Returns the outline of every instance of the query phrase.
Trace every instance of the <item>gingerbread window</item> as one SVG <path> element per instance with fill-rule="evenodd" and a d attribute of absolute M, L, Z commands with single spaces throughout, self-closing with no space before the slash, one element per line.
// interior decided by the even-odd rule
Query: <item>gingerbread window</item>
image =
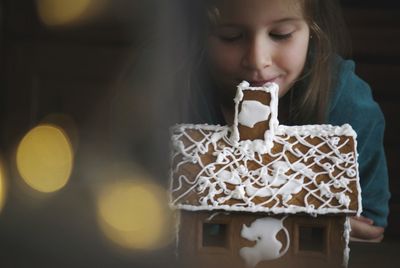
<path fill-rule="evenodd" d="M 326 230 L 327 229 L 322 226 L 299 226 L 299 251 L 309 251 L 322 253 L 326 252 Z"/>
<path fill-rule="evenodd" d="M 228 226 L 227 224 L 219 223 L 203 223 L 202 228 L 202 246 L 205 247 L 212 247 L 227 248 L 229 247 L 228 238 Z"/>

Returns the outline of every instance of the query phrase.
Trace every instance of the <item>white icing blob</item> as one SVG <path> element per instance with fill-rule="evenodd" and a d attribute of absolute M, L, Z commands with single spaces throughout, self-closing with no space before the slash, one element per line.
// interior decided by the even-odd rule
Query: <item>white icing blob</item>
<path fill-rule="evenodd" d="M 244 182 L 245 186 L 245 189 L 248 196 L 253 196 L 266 197 L 271 196 L 274 194 L 275 190 L 267 187 L 258 188 L 254 187 L 250 181 L 251 180 L 248 180 Z"/>
<path fill-rule="evenodd" d="M 255 220 L 249 227 L 243 225 L 241 232 L 241 236 L 246 239 L 252 241 L 256 241 L 256 245 L 253 247 L 244 247 L 240 249 L 240 255 L 246 262 L 247 266 L 251 267 L 255 267 L 260 261 L 264 261 L 277 259 L 283 256 L 287 251 L 289 247 L 290 241 L 289 235 L 287 229 L 283 226 L 283 222 L 284 218 L 281 220 L 273 218 L 267 217 Z M 279 231 L 284 230 L 287 238 L 286 248 L 282 251 L 282 244 L 276 237 Z"/>
<path fill-rule="evenodd" d="M 259 101 L 250 100 L 246 100 L 242 102 L 241 110 L 238 116 L 238 123 L 245 126 L 252 128 L 256 124 L 260 122 L 265 121 L 267 120 L 270 114 L 270 107 L 259 102 Z"/>
<path fill-rule="evenodd" d="M 322 182 L 318 185 L 318 189 L 320 190 L 321 194 L 321 196 L 324 196 L 330 198 L 332 195 L 332 193 L 330 189 L 329 185 L 328 185 L 323 182 Z"/>
<path fill-rule="evenodd" d="M 286 162 L 280 161 L 276 161 L 272 166 L 273 170 L 272 172 L 273 176 L 266 179 L 269 182 L 270 186 L 280 186 L 287 182 L 287 181 L 289 178 L 284 174 L 289 170 L 289 166 Z"/>
<path fill-rule="evenodd" d="M 230 172 L 225 170 L 221 170 L 217 176 L 218 179 L 222 182 L 226 182 L 234 185 L 238 185 L 242 183 L 242 182 L 237 172 L 235 171 Z"/>
<path fill-rule="evenodd" d="M 286 184 L 279 189 L 279 193 L 284 196 L 295 194 L 299 193 L 302 189 L 303 185 L 303 179 L 298 180 L 296 179 L 291 179 L 291 180 L 286 183 Z M 288 200 L 287 200 L 288 202 L 291 198 Z"/>
<path fill-rule="evenodd" d="M 345 206 L 347 208 L 349 207 L 351 199 L 350 201 L 350 198 L 348 196 L 342 193 L 338 193 L 336 196 L 336 198 L 340 204 Z"/>

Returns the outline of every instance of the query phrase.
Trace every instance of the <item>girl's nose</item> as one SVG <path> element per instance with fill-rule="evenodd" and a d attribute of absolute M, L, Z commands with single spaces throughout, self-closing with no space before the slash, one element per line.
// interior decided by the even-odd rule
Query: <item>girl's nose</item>
<path fill-rule="evenodd" d="M 247 49 L 242 59 L 242 65 L 246 68 L 253 70 L 260 70 L 266 68 L 272 64 L 272 51 L 268 44 L 268 41 L 263 37 L 257 37 L 250 41 L 249 41 Z"/>

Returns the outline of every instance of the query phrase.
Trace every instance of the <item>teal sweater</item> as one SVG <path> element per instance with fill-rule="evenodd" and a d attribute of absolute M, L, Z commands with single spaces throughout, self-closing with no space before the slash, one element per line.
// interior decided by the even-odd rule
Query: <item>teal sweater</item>
<path fill-rule="evenodd" d="M 347 61 L 343 60 L 339 63 L 338 76 L 339 80 L 336 88 L 334 89 L 330 104 L 328 119 L 328 124 L 339 125 L 347 123 L 353 127 L 357 134 L 357 148 L 359 155 L 358 161 L 359 163 L 360 181 L 362 192 L 362 197 L 363 215 L 373 220 L 375 225 L 384 227 L 387 225 L 388 207 L 388 201 L 390 197 L 388 181 L 388 175 L 383 143 L 385 123 L 383 115 L 378 105 L 373 99 L 369 85 L 358 77 L 354 72 L 355 66 L 353 61 Z"/>

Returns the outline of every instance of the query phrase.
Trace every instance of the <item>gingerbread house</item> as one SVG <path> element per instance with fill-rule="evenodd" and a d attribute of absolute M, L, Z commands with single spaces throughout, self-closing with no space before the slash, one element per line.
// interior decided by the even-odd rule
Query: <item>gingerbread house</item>
<path fill-rule="evenodd" d="M 270 82 L 262 87 L 251 87 L 244 81 L 239 85 L 235 99 L 235 116 L 233 126 L 221 126 L 181 124 L 173 127 L 171 133 L 172 145 L 171 190 L 171 206 L 179 211 L 179 225 L 177 229 L 177 247 L 179 260 L 187 267 L 346 267 L 349 256 L 348 244 L 350 228 L 348 216 L 361 214 L 361 202 L 356 145 L 356 134 L 349 124 L 340 126 L 324 125 L 280 126 L 277 118 L 278 104 L 278 85 Z"/>

